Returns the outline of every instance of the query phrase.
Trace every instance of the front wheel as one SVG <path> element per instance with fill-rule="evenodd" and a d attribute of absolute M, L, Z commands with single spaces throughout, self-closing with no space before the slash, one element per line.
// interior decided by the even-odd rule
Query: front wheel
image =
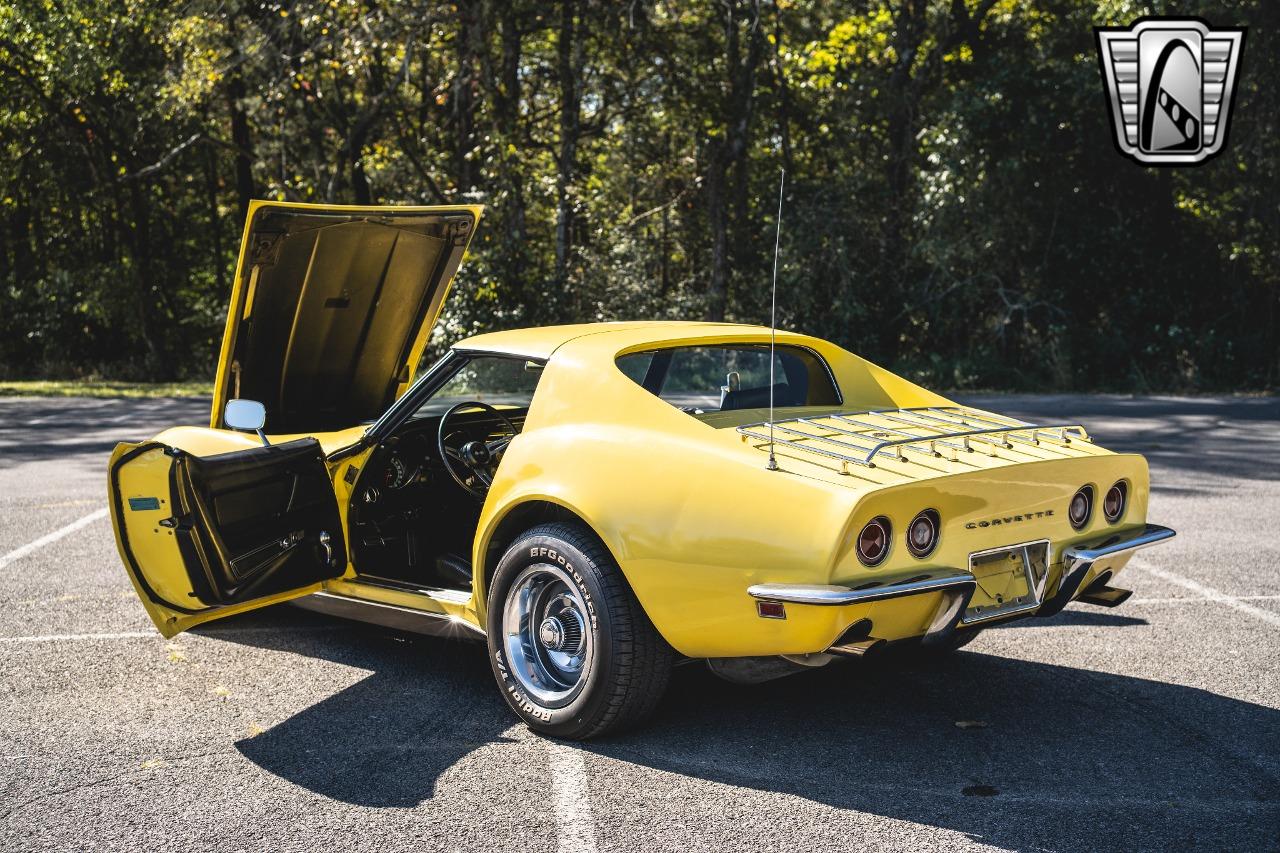
<path fill-rule="evenodd" d="M 606 548 L 583 526 L 556 522 L 535 527 L 519 538 L 500 560 L 488 592 L 487 636 L 492 668 L 507 703 L 532 729 L 558 738 L 585 739 L 637 725 L 652 713 L 666 688 L 675 654 L 653 627 Z"/>

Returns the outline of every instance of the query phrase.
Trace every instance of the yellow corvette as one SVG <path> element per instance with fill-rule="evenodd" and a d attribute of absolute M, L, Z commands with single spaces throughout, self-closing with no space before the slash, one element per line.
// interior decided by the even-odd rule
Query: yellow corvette
<path fill-rule="evenodd" d="M 1135 550 L 1170 538 L 1173 531 L 1146 523 L 1149 473 L 1143 457 L 1104 451 L 1074 422 L 1035 425 L 958 405 L 820 339 L 756 326 L 639 321 L 488 333 L 462 341 L 419 377 L 414 372 L 481 213 L 478 207 L 354 208 L 258 202 L 249 211 L 207 427 L 174 427 L 143 443 L 118 445 L 108 466 L 110 501 L 119 552 L 143 605 L 165 637 L 221 617 L 292 599 L 306 607 L 403 629 L 487 640 L 494 675 L 512 709 L 535 730 L 580 739 L 638 723 L 658 702 L 676 660 L 699 659 L 730 680 L 758 681 L 894 645 L 940 651 L 958 648 L 995 621 L 1054 615 L 1073 599 L 1114 607 L 1129 594 L 1111 585 Z"/>

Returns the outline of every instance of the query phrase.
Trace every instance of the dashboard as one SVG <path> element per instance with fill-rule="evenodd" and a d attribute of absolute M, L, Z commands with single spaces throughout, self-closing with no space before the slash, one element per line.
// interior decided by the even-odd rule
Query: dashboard
<path fill-rule="evenodd" d="M 361 477 L 359 485 L 362 490 L 376 489 L 381 493 L 400 491 L 436 481 L 439 475 L 448 479 L 447 471 L 439 457 L 438 436 L 440 416 L 435 415 L 417 419 L 403 426 L 396 435 L 388 439 L 370 459 L 371 478 Z M 472 439 L 484 439 L 490 437 L 498 427 L 493 417 L 481 412 L 457 414 L 451 421 L 454 426 L 453 435 L 449 438 L 451 445 L 456 446 Z M 519 432 L 525 417 L 525 410 L 506 410 L 502 412 Z"/>
<path fill-rule="evenodd" d="M 434 443 L 427 440 L 426 434 L 418 432 L 388 447 L 384 456 L 381 474 L 374 485 L 391 490 L 398 490 L 410 485 L 430 480 L 427 468 L 436 454 Z"/>
<path fill-rule="evenodd" d="M 440 557 L 458 555 L 468 562 L 481 503 L 454 481 L 440 458 L 437 439 L 441 415 L 430 415 L 408 422 L 374 451 L 357 481 L 350 507 L 353 555 L 360 575 L 431 585 L 446 584 L 437 567 Z M 449 445 L 456 447 L 473 439 L 487 439 L 499 431 L 499 424 L 488 412 L 464 412 L 451 418 Z M 519 431 L 523 424 L 527 409 L 501 411 Z"/>

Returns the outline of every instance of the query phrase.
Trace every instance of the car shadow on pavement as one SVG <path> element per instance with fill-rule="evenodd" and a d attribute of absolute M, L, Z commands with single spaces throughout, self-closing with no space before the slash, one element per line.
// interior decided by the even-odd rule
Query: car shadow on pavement
<path fill-rule="evenodd" d="M 976 841 L 1009 850 L 1139 849 L 1157 847 L 1268 848 L 1280 835 L 1280 711 L 1187 686 L 961 650 L 939 661 L 894 658 L 835 665 L 750 688 L 724 683 L 696 662 L 679 667 L 658 716 L 642 729 L 580 746 L 588 752 L 682 777 L 793 796 L 830 806 L 964 833 Z M 312 657 L 372 672 L 368 677 L 236 746 L 245 757 L 272 774 L 328 798 L 373 807 L 412 807 L 433 796 L 439 775 L 483 744 L 501 741 L 515 721 L 494 686 L 483 645 L 407 635 L 280 608 L 200 629 L 206 636 Z M 606 795 L 679 824 L 680 797 L 632 778 Z M 297 633 L 279 627 L 297 622 Z"/>
<path fill-rule="evenodd" d="M 1102 610 L 1078 609 L 1073 606 L 1062 611 L 1051 619 L 1029 618 L 997 623 L 988 627 L 986 630 L 1010 628 L 1060 627 L 1129 627 L 1144 626 L 1150 623 L 1145 619 Z"/>
<path fill-rule="evenodd" d="M 1273 848 L 1280 837 L 1280 711 L 1194 688 L 1107 673 L 962 651 L 936 661 L 883 660 L 836 665 L 749 688 L 722 683 L 699 665 L 681 667 L 659 717 L 642 731 L 585 746 L 589 751 L 650 768 L 729 785 L 783 793 L 835 807 L 961 832 L 978 842 L 1010 850 L 1144 849 L 1167 847 Z"/>
<path fill-rule="evenodd" d="M 238 741 L 235 746 L 246 758 L 273 774 L 316 793 L 342 802 L 375 807 L 413 807 L 433 796 L 437 778 L 459 760 L 485 744 L 507 740 L 502 735 L 517 722 L 494 687 L 484 644 L 414 636 L 303 612 L 285 607 L 250 614 L 196 630 L 205 636 L 319 659 L 370 672 L 365 678 L 255 736 Z"/>

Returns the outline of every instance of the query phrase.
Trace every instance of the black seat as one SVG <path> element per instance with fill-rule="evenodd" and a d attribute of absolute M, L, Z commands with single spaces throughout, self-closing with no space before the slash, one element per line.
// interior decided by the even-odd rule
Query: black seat
<path fill-rule="evenodd" d="M 731 390 L 726 393 L 720 411 L 767 407 L 769 403 L 769 387 L 765 387 Z M 791 398 L 791 390 L 789 384 L 783 383 L 773 385 L 775 406 L 791 406 L 796 404 Z"/>
<path fill-rule="evenodd" d="M 445 554 L 435 558 L 436 573 L 448 589 L 470 590 L 472 586 L 472 568 L 470 562 L 464 558 L 453 554 Z"/>

